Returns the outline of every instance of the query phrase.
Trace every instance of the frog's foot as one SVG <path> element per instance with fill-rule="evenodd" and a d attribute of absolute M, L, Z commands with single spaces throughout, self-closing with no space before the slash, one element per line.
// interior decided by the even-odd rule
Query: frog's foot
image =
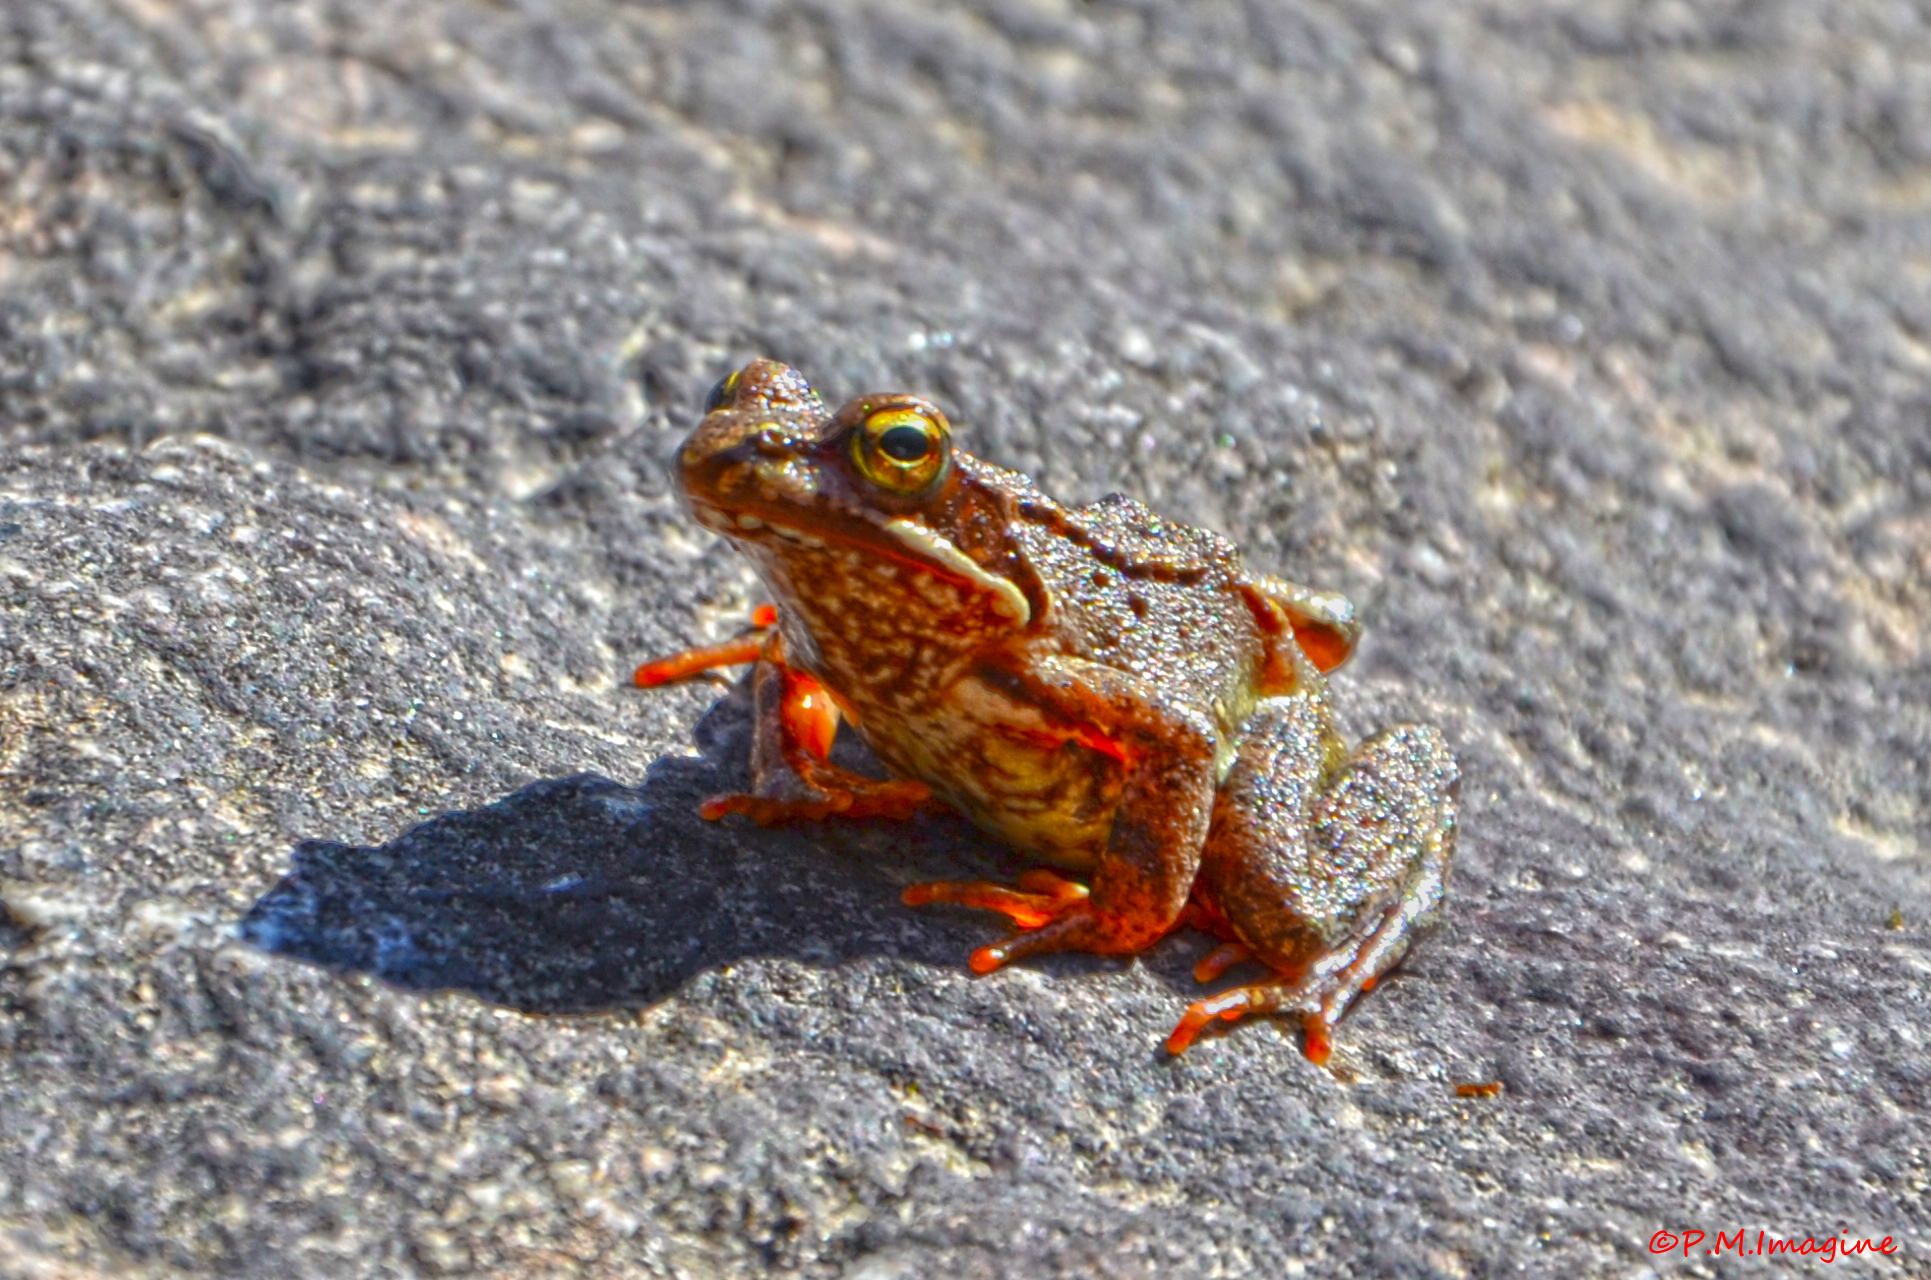
<path fill-rule="evenodd" d="M 730 792 L 708 798 L 699 808 L 700 817 L 716 821 L 731 813 L 742 813 L 762 827 L 805 821 L 819 821 L 830 817 L 908 819 L 932 801 L 932 791 L 924 783 L 908 780 L 878 781 L 838 770 L 838 781 L 832 786 L 812 786 L 799 795 L 779 797 Z"/>
<path fill-rule="evenodd" d="M 1305 1056 L 1318 1065 L 1326 1062 L 1331 1052 L 1333 1030 L 1357 996 L 1372 990 L 1381 976 L 1398 963 L 1409 945 L 1411 932 L 1408 905 L 1396 900 L 1382 910 L 1365 913 L 1364 920 L 1331 950 L 1318 957 L 1298 979 L 1283 975 L 1271 981 L 1243 985 L 1191 1005 L 1169 1037 L 1166 1048 L 1178 1056 L 1214 1021 L 1232 1022 L 1250 1014 L 1292 1012 L 1302 1015 Z M 1196 966 L 1196 976 L 1204 982 L 1217 974 L 1201 975 L 1211 961 L 1240 944 L 1225 944 Z M 1253 955 L 1242 946 L 1243 959 Z"/>
<path fill-rule="evenodd" d="M 1026 940 L 1056 937 L 1066 929 L 1054 927 L 1064 922 L 1084 927 L 1090 918 L 1086 909 L 1089 887 L 1045 869 L 1032 869 L 1020 875 L 1017 888 L 984 881 L 943 881 L 919 883 L 908 887 L 901 896 L 908 907 L 939 903 L 999 911 L 1025 932 L 974 952 L 968 966 L 977 974 L 989 973 L 1017 958 L 1043 950 L 1063 949 L 1065 944 L 1024 947 Z"/>

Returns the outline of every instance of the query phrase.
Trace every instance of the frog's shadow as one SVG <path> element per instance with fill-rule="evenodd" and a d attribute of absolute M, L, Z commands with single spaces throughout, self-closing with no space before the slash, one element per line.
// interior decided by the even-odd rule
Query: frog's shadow
<path fill-rule="evenodd" d="M 784 956 L 824 966 L 872 954 L 961 969 L 969 949 L 1000 936 L 1001 917 L 951 908 L 908 909 L 899 902 L 903 886 L 924 879 L 985 877 L 1010 881 L 1029 862 L 953 815 L 935 814 L 904 823 L 831 821 L 806 828 L 761 830 L 736 819 L 707 823 L 695 811 L 705 795 L 744 788 L 748 775 L 749 700 L 740 684 L 701 720 L 694 734 L 702 755 L 659 759 L 636 789 L 590 774 L 533 783 L 487 807 L 431 819 L 378 848 L 309 840 L 296 848 L 290 873 L 256 902 L 239 925 L 242 938 L 263 949 L 339 970 L 366 972 L 407 990 L 459 990 L 530 1013 L 568 1013 L 644 1006 L 663 999 L 699 973 L 751 955 Z M 1198 993 L 1184 974 L 1196 947 L 1172 938 L 1147 959 L 1177 989 Z M 1118 964 L 1090 957 L 1056 955 L 1040 963 L 1069 977 Z M 864 746 L 844 735 L 835 753 L 848 767 L 867 768 Z"/>

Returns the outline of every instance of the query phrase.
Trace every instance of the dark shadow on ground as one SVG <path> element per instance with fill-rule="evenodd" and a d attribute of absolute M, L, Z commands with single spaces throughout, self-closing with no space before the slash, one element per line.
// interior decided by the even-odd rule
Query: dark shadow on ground
<path fill-rule="evenodd" d="M 748 771 L 748 699 L 740 685 L 700 722 L 694 734 L 702 756 L 659 760 L 637 789 L 591 774 L 534 783 L 485 808 L 435 818 L 376 848 L 310 840 L 295 848 L 293 870 L 253 906 L 240 925 L 242 937 L 264 950 L 340 970 L 366 972 L 407 990 L 459 990 L 529 1012 L 566 1013 L 648 1005 L 668 996 L 701 971 L 753 955 L 782 955 L 821 965 L 877 954 L 961 968 L 971 948 L 1000 936 L 1000 916 L 947 908 L 913 911 L 899 902 L 903 886 L 920 879 L 986 877 L 1008 880 L 1030 863 L 953 815 L 937 814 L 902 823 L 832 821 L 794 829 L 761 830 L 738 819 L 707 823 L 695 813 L 704 796 L 744 787 Z M 1206 940 L 1169 940 L 1150 961 L 1161 975 L 1197 999 L 1185 969 Z M 1068 955 L 1042 962 L 1070 978 L 1118 962 Z M 862 745 L 845 735 L 835 753 L 850 767 L 876 771 Z"/>

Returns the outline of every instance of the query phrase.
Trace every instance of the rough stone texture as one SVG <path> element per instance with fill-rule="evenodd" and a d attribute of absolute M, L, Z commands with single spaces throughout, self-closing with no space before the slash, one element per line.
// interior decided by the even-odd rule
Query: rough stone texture
<path fill-rule="evenodd" d="M 1327 2 L 626 4 L 597 0 L 9 0 L 0 15 L 0 946 L 0 1275 L 405 1276 L 1786 1275 L 1785 1262 L 1649 1253 L 1658 1230 L 1895 1237 L 1899 1254 L 1819 1274 L 1931 1275 L 1927 854 L 1931 805 L 1931 35 L 1922 11 L 1889 3 Z M 1442 723 L 1464 760 L 1466 821 L 1446 926 L 1343 1026 L 1331 1070 L 1313 1069 L 1278 1025 L 1246 1025 L 1171 1062 L 1159 1051 L 1204 940 L 1182 935 L 1133 965 L 1066 957 L 975 981 L 962 962 L 991 920 L 897 906 L 897 885 L 1011 859 L 949 822 L 783 834 L 699 823 L 690 802 L 743 767 L 742 708 L 703 685 L 639 694 L 623 678 L 641 656 L 729 631 L 755 597 L 747 572 L 679 516 L 664 465 L 713 379 L 756 352 L 798 363 L 832 396 L 888 387 L 934 394 L 982 452 L 1077 500 L 1118 488 L 1236 538 L 1262 566 L 1354 595 L 1370 638 L 1336 690 L 1355 733 L 1407 717 Z"/>

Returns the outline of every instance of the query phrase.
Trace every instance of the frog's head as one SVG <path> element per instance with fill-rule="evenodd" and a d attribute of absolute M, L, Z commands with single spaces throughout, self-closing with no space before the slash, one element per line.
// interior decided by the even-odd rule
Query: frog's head
<path fill-rule="evenodd" d="M 775 361 L 757 359 L 719 383 L 710 395 L 705 416 L 679 453 L 683 484 L 696 519 L 744 548 L 781 602 L 799 611 L 820 643 L 847 629 L 913 636 L 965 635 L 1024 625 L 1034 612 L 1028 595 L 1039 590 L 1009 536 L 1009 495 L 1000 472 L 954 448 L 947 418 L 936 406 L 919 397 L 897 393 L 858 397 L 831 416 L 798 371 Z"/>

